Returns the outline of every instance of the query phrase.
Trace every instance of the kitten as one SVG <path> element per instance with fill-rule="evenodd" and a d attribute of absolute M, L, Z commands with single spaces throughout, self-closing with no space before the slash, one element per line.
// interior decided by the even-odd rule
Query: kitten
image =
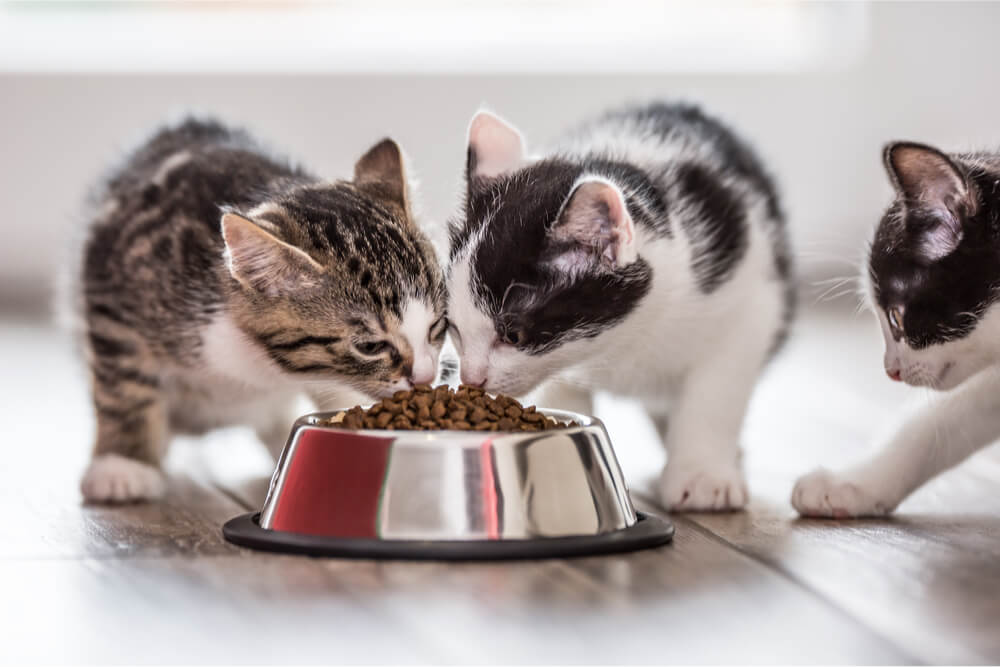
<path fill-rule="evenodd" d="M 610 112 L 570 133 L 542 157 L 527 157 L 520 133 L 495 115 L 480 111 L 469 126 L 465 203 L 460 219 L 453 222 L 448 276 L 450 329 L 460 356 L 463 382 L 519 396 L 545 383 L 538 403 L 590 414 L 593 391 L 599 388 L 640 399 L 660 429 L 670 458 L 659 483 L 663 502 L 673 510 L 728 510 L 742 507 L 749 499 L 741 467 L 739 437 L 746 406 L 759 372 L 785 335 L 794 304 L 785 226 L 773 185 L 752 150 L 723 125 L 691 105 L 655 104 Z"/>
<path fill-rule="evenodd" d="M 1000 307 L 996 306 L 1000 274 L 1000 153 L 946 154 L 932 147 L 911 143 L 892 143 L 884 149 L 884 160 L 896 197 L 879 224 L 870 249 L 867 290 L 885 341 L 884 367 L 890 379 L 951 392 L 938 396 L 934 404 L 911 418 L 872 459 L 838 474 L 820 469 L 800 479 L 793 490 L 792 503 L 804 515 L 845 517 L 882 515 L 892 512 L 907 496 L 925 482 L 1000 437 L 1000 377 L 995 370 L 1000 357 Z"/>
<path fill-rule="evenodd" d="M 432 246 L 414 221 L 401 151 L 389 138 L 377 144 L 356 163 L 353 181 L 324 181 L 263 152 L 247 134 L 212 121 L 188 120 L 176 127 L 162 130 L 131 155 L 104 185 L 97 198 L 99 212 L 89 227 L 74 290 L 90 372 L 97 425 L 95 455 L 80 484 L 87 501 L 127 501 L 157 497 L 165 488 L 158 466 L 173 433 L 197 433 L 228 424 L 251 424 L 274 454 L 280 451 L 292 419 L 294 399 L 306 390 L 319 400 L 329 390 L 346 389 L 377 397 L 434 380 L 438 354 L 446 332 L 444 280 Z"/>

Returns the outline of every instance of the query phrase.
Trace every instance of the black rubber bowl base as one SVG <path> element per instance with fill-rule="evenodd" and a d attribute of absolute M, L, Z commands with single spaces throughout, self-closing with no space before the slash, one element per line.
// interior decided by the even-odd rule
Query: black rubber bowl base
<path fill-rule="evenodd" d="M 445 541 L 385 540 L 362 538 L 334 538 L 263 529 L 259 524 L 259 513 L 249 513 L 234 518 L 224 524 L 223 533 L 226 540 L 237 545 L 265 551 L 301 554 L 313 556 L 360 559 L 431 560 L 452 560 L 456 561 L 567 558 L 627 552 L 664 545 L 672 540 L 675 528 L 668 520 L 637 511 L 638 521 L 631 527 L 601 535 L 509 540 L 461 540 Z"/>

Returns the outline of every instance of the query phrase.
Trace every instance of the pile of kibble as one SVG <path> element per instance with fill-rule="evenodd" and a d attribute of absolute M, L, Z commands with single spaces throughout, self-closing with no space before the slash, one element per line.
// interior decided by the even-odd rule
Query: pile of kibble
<path fill-rule="evenodd" d="M 525 407 L 515 399 L 504 395 L 492 396 L 481 389 L 464 385 L 454 390 L 444 385 L 433 388 L 427 385 L 417 385 L 413 390 L 396 392 L 391 398 L 386 398 L 366 409 L 356 406 L 320 424 L 351 429 L 422 430 L 533 431 L 539 431 L 568 427 L 573 424 L 560 422 L 537 411 L 535 406 Z"/>

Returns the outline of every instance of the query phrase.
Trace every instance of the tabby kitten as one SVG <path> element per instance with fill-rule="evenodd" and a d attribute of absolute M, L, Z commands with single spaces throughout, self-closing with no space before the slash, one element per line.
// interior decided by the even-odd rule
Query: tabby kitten
<path fill-rule="evenodd" d="M 867 290 L 885 341 L 884 369 L 891 380 L 948 391 L 915 415 L 871 459 L 837 474 L 821 469 L 800 479 L 793 490 L 792 504 L 804 515 L 847 517 L 882 515 L 892 512 L 913 490 L 1000 437 L 1000 291 L 1000 153 L 947 154 L 926 145 L 894 142 L 885 148 L 884 161 L 896 197 L 876 229 L 867 267 Z"/>
<path fill-rule="evenodd" d="M 784 222 L 773 185 L 752 150 L 720 123 L 687 104 L 653 104 L 613 111 L 573 131 L 541 157 L 528 157 L 520 133 L 495 115 L 482 111 L 473 118 L 469 131 L 465 205 L 452 230 L 449 276 L 449 314 L 464 382 L 519 396 L 543 385 L 538 403 L 591 413 L 593 390 L 600 388 L 641 400 L 664 435 L 669 458 L 659 486 L 664 504 L 675 510 L 725 510 L 743 507 L 748 497 L 740 462 L 739 437 L 745 409 L 760 370 L 783 337 L 794 306 Z"/>
<path fill-rule="evenodd" d="M 80 485 L 86 500 L 122 502 L 157 497 L 165 489 L 158 465 L 173 433 L 197 433 L 228 424 L 251 424 L 274 453 L 279 452 L 292 419 L 292 403 L 303 390 L 320 399 L 329 390 L 345 389 L 376 397 L 433 380 L 446 328 L 443 277 L 431 245 L 415 222 L 400 148 L 390 139 L 379 142 L 355 164 L 354 181 L 323 181 L 266 153 L 245 133 L 211 121 L 190 120 L 154 135 L 113 174 L 98 194 L 98 211 L 86 238 L 75 297 L 91 377 L 97 427 L 94 457 Z"/>

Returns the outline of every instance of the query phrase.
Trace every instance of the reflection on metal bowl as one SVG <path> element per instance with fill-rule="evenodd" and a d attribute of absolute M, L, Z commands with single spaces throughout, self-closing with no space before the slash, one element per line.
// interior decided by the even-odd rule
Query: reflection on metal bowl
<path fill-rule="evenodd" d="M 297 420 L 274 473 L 262 512 L 235 518 L 224 526 L 227 539 L 238 544 L 264 549 L 356 557 L 471 559 L 565 556 L 622 551 L 662 544 L 670 540 L 674 529 L 665 520 L 635 512 L 605 428 L 599 420 L 570 412 L 543 410 L 545 414 L 575 425 L 565 429 L 526 433 L 463 431 L 430 431 L 348 430 L 320 424 L 336 413 L 314 413 Z"/>

